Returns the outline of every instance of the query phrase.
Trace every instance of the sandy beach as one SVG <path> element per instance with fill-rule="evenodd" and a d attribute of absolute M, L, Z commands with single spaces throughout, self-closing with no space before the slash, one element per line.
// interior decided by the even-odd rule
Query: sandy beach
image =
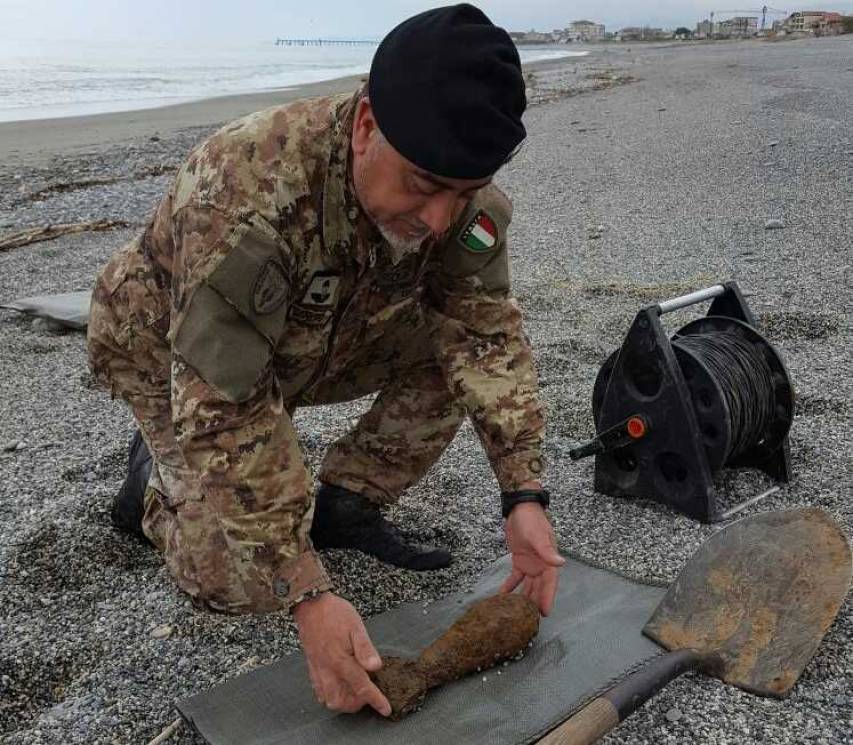
<path fill-rule="evenodd" d="M 603 496 L 593 491 L 593 461 L 571 462 L 568 449 L 594 433 L 590 400 L 596 373 L 642 306 L 721 281 L 737 279 L 767 337 L 779 348 L 795 384 L 798 405 L 790 439 L 795 478 L 746 514 L 795 506 L 820 506 L 853 534 L 850 445 L 853 182 L 853 36 L 792 41 L 600 46 L 589 57 L 534 63 L 526 68 L 531 105 L 525 117 L 529 141 L 496 179 L 515 203 L 510 235 L 514 292 L 521 302 L 538 366 L 548 419 L 546 454 L 554 520 L 561 548 L 617 571 L 669 583 L 697 547 L 720 526 L 700 524 L 656 503 Z M 174 701 L 298 650 L 295 627 L 285 616 L 229 617 L 201 612 L 177 592 L 156 553 L 110 527 L 109 502 L 124 476 L 126 447 L 134 427 L 126 408 L 90 383 L 84 336 L 0 309 L 0 742 L 12 745 L 149 743 L 175 719 Z M 70 236 L 0 253 L 0 303 L 29 295 L 87 290 L 108 256 L 142 227 L 190 148 L 229 119 L 297 97 L 353 90 L 356 77 L 283 91 L 222 98 L 134 112 L 0 125 L 0 235 L 61 222 L 124 220 L 131 228 Z M 761 699 L 707 677 L 689 674 L 668 687 L 601 741 L 607 745 L 772 743 L 828 745 L 850 742 L 853 729 L 853 615 L 849 598 L 797 686 L 785 701 Z M 473 430 L 467 424 L 443 458 L 389 513 L 413 538 L 450 547 L 456 560 L 449 569 L 421 574 L 390 568 L 356 552 L 326 551 L 323 557 L 341 594 L 368 617 L 407 601 L 427 603 L 473 584 L 487 565 L 505 552 L 497 486 Z M 307 462 L 316 470 L 328 442 L 342 434 L 370 403 L 364 402 L 299 410 L 295 419 Z M 752 496 L 774 484 L 753 471 L 724 471 L 716 486 L 727 504 Z M 694 308 L 666 318 L 672 332 L 702 311 Z M 168 742 L 201 745 L 183 725 Z"/>

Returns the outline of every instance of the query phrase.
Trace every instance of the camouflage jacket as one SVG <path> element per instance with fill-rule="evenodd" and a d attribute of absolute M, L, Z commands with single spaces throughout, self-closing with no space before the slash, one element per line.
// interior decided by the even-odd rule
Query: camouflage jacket
<path fill-rule="evenodd" d="M 253 516 L 294 485 L 287 470 L 302 467 L 284 441 L 293 435 L 287 411 L 298 402 L 310 402 L 311 385 L 328 367 L 345 365 L 345 354 L 370 322 L 373 333 L 392 325 L 395 317 L 417 302 L 436 320 L 435 353 L 451 390 L 467 409 L 502 489 L 509 490 L 540 476 L 543 421 L 532 358 L 516 301 L 510 297 L 506 235 L 512 205 L 495 186 L 484 187 L 442 240 L 428 242 L 418 253 L 393 264 L 387 258 L 387 246 L 358 206 L 349 177 L 350 137 L 357 95 L 299 101 L 250 115 L 220 130 L 190 155 L 138 244 L 145 260 L 156 268 L 151 313 L 169 315 L 168 332 L 163 341 L 172 347 L 171 391 L 174 423 L 179 443 L 203 493 L 218 492 L 218 500 L 239 500 Z M 304 580 L 287 582 L 282 608 L 296 602 L 315 576 L 318 587 L 326 580 L 307 539 L 312 495 L 300 492 L 260 523 L 231 525 L 237 544 L 261 544 L 272 574 L 299 558 Z"/>

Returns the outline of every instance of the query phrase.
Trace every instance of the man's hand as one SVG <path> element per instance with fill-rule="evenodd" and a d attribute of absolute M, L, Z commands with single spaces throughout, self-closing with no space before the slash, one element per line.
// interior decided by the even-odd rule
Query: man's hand
<path fill-rule="evenodd" d="M 369 678 L 368 671 L 376 671 L 382 667 L 382 662 L 368 635 L 359 615 L 350 603 L 327 591 L 317 597 L 298 603 L 292 613 L 298 627 L 300 638 L 308 665 L 310 679 L 318 701 L 332 710 L 353 713 L 368 704 L 384 717 L 391 713 L 391 706 L 386 698 Z"/>
<path fill-rule="evenodd" d="M 558 583 L 558 568 L 565 563 L 565 559 L 559 555 L 552 527 L 542 506 L 536 503 L 520 503 L 515 506 L 509 514 L 505 526 L 507 545 L 512 555 L 512 572 L 501 588 L 502 593 L 510 593 L 524 580 L 523 594 L 538 606 L 543 616 L 547 616 L 553 605 Z"/>

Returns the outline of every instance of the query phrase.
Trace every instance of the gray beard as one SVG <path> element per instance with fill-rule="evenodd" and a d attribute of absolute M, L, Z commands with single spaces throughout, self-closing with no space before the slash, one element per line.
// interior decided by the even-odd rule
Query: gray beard
<path fill-rule="evenodd" d="M 390 247 L 389 255 L 394 266 L 407 255 L 418 252 L 424 242 L 428 238 L 428 234 L 421 238 L 404 238 L 394 233 L 381 224 L 374 221 L 378 230 Z"/>

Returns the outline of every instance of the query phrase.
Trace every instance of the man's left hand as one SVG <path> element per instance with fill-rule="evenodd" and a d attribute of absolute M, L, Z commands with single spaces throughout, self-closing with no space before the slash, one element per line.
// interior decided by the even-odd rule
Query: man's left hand
<path fill-rule="evenodd" d="M 538 606 L 542 615 L 547 616 L 553 605 L 558 583 L 558 568 L 565 564 L 565 559 L 558 553 L 552 527 L 542 506 L 536 503 L 520 503 L 513 508 L 505 524 L 507 545 L 512 555 L 512 572 L 500 589 L 500 593 L 509 593 L 524 581 L 523 594 Z"/>

